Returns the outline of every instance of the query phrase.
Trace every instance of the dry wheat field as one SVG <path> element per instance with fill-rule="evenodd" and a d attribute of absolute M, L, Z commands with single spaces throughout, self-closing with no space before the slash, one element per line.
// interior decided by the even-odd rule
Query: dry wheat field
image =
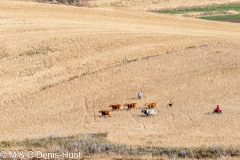
<path fill-rule="evenodd" d="M 107 133 L 107 139 L 113 142 L 130 144 L 136 146 L 175 147 L 191 147 L 205 145 L 240 145 L 240 24 L 202 20 L 194 18 L 160 14 L 145 11 L 150 8 L 166 8 L 204 4 L 235 2 L 230 0 L 200 0 L 196 1 L 158 0 L 149 1 L 143 0 L 116 1 L 112 0 L 101 0 L 91 1 L 92 8 L 39 3 L 28 0 L 0 0 L 0 108 L 0 141 L 5 140 L 46 137 L 51 135 L 58 136 L 66 136 L 84 133 Z M 109 110 L 109 104 L 122 104 L 136 102 L 139 108 L 129 110 L 111 111 L 112 117 L 102 117 L 98 110 Z M 146 117 L 141 113 L 141 109 L 147 108 L 143 105 L 150 102 L 158 102 L 157 115 Z M 218 103 L 224 114 L 218 115 L 211 113 Z M 138 101 L 137 94 L 140 90 L 144 96 Z M 118 8 L 118 4 L 125 5 Z M 167 105 L 171 102 L 172 106 Z"/>

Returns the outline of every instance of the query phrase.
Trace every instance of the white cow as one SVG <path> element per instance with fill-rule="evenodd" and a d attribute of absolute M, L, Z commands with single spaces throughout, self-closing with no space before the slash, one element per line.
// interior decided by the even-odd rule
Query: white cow
<path fill-rule="evenodd" d="M 148 116 L 151 115 L 156 115 L 156 111 L 153 109 L 145 109 L 141 111 L 143 113 Z"/>

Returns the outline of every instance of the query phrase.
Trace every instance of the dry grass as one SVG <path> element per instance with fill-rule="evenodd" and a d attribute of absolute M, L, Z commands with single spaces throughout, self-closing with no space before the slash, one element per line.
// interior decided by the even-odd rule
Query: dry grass
<path fill-rule="evenodd" d="M 58 4 L 62 4 L 74 6 L 83 7 L 91 7 L 91 6 L 88 2 L 87 0 L 34 0 L 37 2 L 45 3 Z"/>
<path fill-rule="evenodd" d="M 219 1 L 209 0 L 193 1 L 187 0 L 188 1 L 172 0 L 128 0 L 97 0 L 95 1 L 89 1 L 89 2 L 92 6 L 99 7 L 110 7 L 129 8 L 133 9 L 150 10 L 154 10 L 170 8 L 185 7 L 189 7 L 207 5 L 214 5 L 219 4 L 230 3 L 239 2 L 239 0 L 223 0 Z"/>
<path fill-rule="evenodd" d="M 131 146 L 125 143 L 118 144 L 109 142 L 106 138 L 108 134 L 104 133 L 95 134 L 90 133 L 84 134 L 66 137 L 58 137 L 52 136 L 44 138 L 38 139 L 27 139 L 23 141 L 4 141 L 0 142 L 0 147 L 6 151 L 15 149 L 16 153 L 20 151 L 26 151 L 30 149 L 34 152 L 37 151 L 48 152 L 53 153 L 74 152 L 79 151 L 83 159 L 94 156 L 103 155 L 106 157 L 122 157 L 126 157 L 136 159 L 153 158 L 164 159 L 189 158 L 193 159 L 208 158 L 218 158 L 223 157 L 227 158 L 231 157 L 231 158 L 240 156 L 240 146 L 231 146 L 227 147 L 216 145 L 208 147 L 206 146 L 185 148 L 173 147 L 166 148 L 146 147 L 145 146 L 137 147 Z"/>
<path fill-rule="evenodd" d="M 134 146 L 165 147 L 198 147 L 204 144 L 210 146 L 215 144 L 227 146 L 240 144 L 239 133 L 240 128 L 239 123 L 240 88 L 239 84 L 240 74 L 239 52 L 240 48 L 240 29 L 238 24 L 212 22 L 183 17 L 175 17 L 125 8 L 82 8 L 70 6 L 43 4 L 21 1 L 2 0 L 0 6 L 0 29 L 1 33 L 0 46 L 0 89 L 1 100 L 0 105 L 2 113 L 0 121 L 0 140 L 6 140 L 44 137 L 52 135 L 65 136 L 83 133 L 96 133 L 103 132 L 108 133 L 107 139 L 113 143 L 127 143 Z M 108 104 L 137 102 L 140 109 L 114 111 L 111 118 L 102 118 L 98 112 L 102 109 L 109 109 Z M 153 117 L 142 117 L 141 111 L 145 103 L 158 101 L 157 115 Z M 211 112 L 218 103 L 223 109 L 223 115 L 212 115 Z M 136 94 L 141 90 L 144 97 L 139 101 Z M 29 51 L 35 51 L 43 48 L 39 54 L 32 54 L 28 55 Z M 172 107 L 167 106 L 169 102 L 173 103 Z M 187 4 L 194 3 L 190 0 Z"/>

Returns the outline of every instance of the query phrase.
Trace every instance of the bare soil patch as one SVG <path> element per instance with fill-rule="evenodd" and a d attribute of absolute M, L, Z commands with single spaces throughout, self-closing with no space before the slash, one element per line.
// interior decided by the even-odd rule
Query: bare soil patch
<path fill-rule="evenodd" d="M 240 18 L 230 18 L 226 19 L 221 19 L 217 21 L 229 22 L 236 23 L 240 23 Z"/>

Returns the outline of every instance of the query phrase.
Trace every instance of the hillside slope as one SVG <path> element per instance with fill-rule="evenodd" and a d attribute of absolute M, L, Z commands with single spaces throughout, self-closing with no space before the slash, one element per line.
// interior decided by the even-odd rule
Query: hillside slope
<path fill-rule="evenodd" d="M 89 2 L 92 6 L 99 7 L 116 7 L 127 8 L 145 10 L 150 10 L 157 9 L 183 7 L 187 7 L 211 5 L 221 4 L 228 3 L 235 3 L 240 1 L 238 0 L 220 0 L 222 1 L 214 0 L 202 0 L 196 1 L 198 0 L 193 1 L 187 0 L 151 0 L 153 1 L 145 0 L 96 0 L 94 1 L 89 1 Z"/>
<path fill-rule="evenodd" d="M 180 17 L 163 15 L 124 8 L 81 8 L 59 5 L 42 4 L 30 2 L 2 0 L 0 7 L 0 69 L 0 93 L 1 97 L 0 140 L 11 139 L 35 138 L 50 135 L 63 136 L 81 133 L 90 133 L 107 132 L 109 140 L 116 142 L 124 142 L 135 145 L 172 146 L 199 146 L 203 144 L 210 145 L 214 144 L 233 145 L 239 144 L 240 86 L 239 82 L 240 76 L 240 29 L 239 24 L 216 22 Z M 102 109 L 110 109 L 108 104 L 137 102 L 140 109 L 132 110 L 113 111 L 111 118 L 102 118 L 98 111 Z M 157 115 L 153 117 L 142 117 L 141 110 L 145 102 L 158 101 Z M 211 112 L 217 104 L 221 105 L 224 115 L 212 115 Z M 136 93 L 141 90 L 143 94 L 143 100 L 136 100 Z M 173 107 L 166 106 L 171 100 Z"/>

